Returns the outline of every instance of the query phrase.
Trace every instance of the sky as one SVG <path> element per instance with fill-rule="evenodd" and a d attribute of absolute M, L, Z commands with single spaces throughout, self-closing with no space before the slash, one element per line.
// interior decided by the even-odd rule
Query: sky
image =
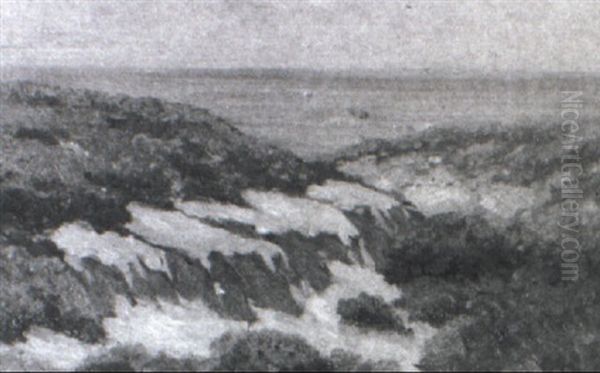
<path fill-rule="evenodd" d="M 130 67 L 147 69 L 168 68 L 260 68 L 363 69 L 389 70 L 422 69 L 470 71 L 557 71 L 600 72 L 600 1 L 384 1 L 296 1 L 290 0 L 268 1 L 166 1 L 57 1 L 0 0 L 0 64 L 4 66 L 75 66 Z"/>

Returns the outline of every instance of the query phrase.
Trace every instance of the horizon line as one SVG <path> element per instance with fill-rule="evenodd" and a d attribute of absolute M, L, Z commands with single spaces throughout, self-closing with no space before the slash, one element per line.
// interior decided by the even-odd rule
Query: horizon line
<path fill-rule="evenodd" d="M 316 75 L 336 75 L 361 78 L 428 77 L 434 78 L 473 77 L 537 78 L 550 75 L 550 76 L 565 75 L 572 77 L 577 76 L 596 77 L 600 78 L 600 72 L 593 71 L 561 70 L 489 69 L 485 69 L 425 68 L 328 68 L 264 66 L 224 67 L 191 67 L 183 66 L 163 67 L 159 66 L 153 67 L 131 66 L 109 66 L 88 64 L 79 66 L 71 65 L 0 64 L 0 69 L 69 70 L 76 70 L 121 71 L 139 73 L 199 72 L 242 73 L 283 73 L 287 72 L 296 73 L 308 73 Z"/>

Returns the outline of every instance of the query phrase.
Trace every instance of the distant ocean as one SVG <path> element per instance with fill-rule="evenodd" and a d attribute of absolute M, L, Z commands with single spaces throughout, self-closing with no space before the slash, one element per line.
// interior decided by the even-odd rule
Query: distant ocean
<path fill-rule="evenodd" d="M 573 77 L 541 76 L 534 79 L 516 78 L 509 79 L 485 78 L 451 78 L 419 76 L 398 77 L 331 75 L 306 72 L 201 70 L 149 72 L 127 70 L 5 69 L 2 80 L 19 78 L 77 88 L 85 88 L 135 96 L 151 96 L 203 107 L 235 124 L 243 131 L 291 150 L 306 158 L 329 154 L 367 138 L 395 138 L 433 126 L 475 126 L 491 124 L 514 125 L 535 122 L 543 123 L 555 119 L 560 97 L 559 87 L 592 86 L 599 81 Z"/>

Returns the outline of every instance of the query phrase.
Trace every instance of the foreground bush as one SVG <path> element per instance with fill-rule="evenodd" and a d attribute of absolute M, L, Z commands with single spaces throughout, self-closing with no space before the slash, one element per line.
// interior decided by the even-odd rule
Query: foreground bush
<path fill-rule="evenodd" d="M 254 371 L 303 371 L 330 370 L 334 367 L 328 360 L 322 357 L 319 352 L 300 337 L 288 335 L 277 331 L 267 330 L 263 331 L 251 332 L 239 337 L 226 335 L 218 342 L 225 350 L 221 356 L 217 370 Z"/>
<path fill-rule="evenodd" d="M 339 299 L 337 307 L 337 313 L 340 314 L 343 323 L 359 327 L 365 329 L 371 329 L 379 331 L 383 331 L 387 330 L 402 333 L 411 332 L 404 325 L 402 320 L 395 314 L 393 308 L 380 297 L 370 296 L 362 291 L 357 298 L 343 299 Z"/>

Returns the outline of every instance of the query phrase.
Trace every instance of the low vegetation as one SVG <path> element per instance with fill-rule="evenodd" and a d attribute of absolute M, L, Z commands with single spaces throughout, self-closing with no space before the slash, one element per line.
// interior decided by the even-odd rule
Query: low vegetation
<path fill-rule="evenodd" d="M 32 326 L 41 326 L 91 344 L 106 340 L 102 319 L 111 316 L 116 294 L 135 304 L 136 296 L 200 299 L 221 316 L 251 322 L 256 320 L 250 302 L 298 316 L 304 311 L 289 292 L 290 284 L 299 287 L 304 280 L 315 292 L 325 291 L 333 282 L 326 260 L 350 263 L 350 255 L 335 235 L 322 234 L 308 239 L 297 231 L 258 237 L 254 227 L 219 222 L 219 227 L 281 246 L 289 261 L 289 269 L 278 262 L 273 272 L 255 255 L 226 257 L 213 252 L 210 270 L 172 247 L 154 247 L 167 252 L 166 261 L 173 278 L 148 271 L 145 286 L 129 287 L 121 272 L 90 257 L 82 261 L 85 275 L 65 264 L 65 255 L 46 235 L 64 223 L 84 220 L 100 233 L 109 230 L 128 235 L 124 225 L 132 219 L 126 207 L 133 201 L 170 211 L 175 199 L 205 200 L 246 205 L 241 193 L 248 188 L 302 195 L 310 185 L 323 183 L 326 179 L 359 180 L 338 171 L 335 164 L 370 156 L 379 164 L 396 157 L 416 153 L 451 168 L 464 179 L 475 179 L 485 172 L 493 183 L 528 188 L 534 185 L 550 192 L 551 198 L 518 217 L 500 222 L 479 211 L 466 214 L 455 211 L 431 216 L 403 214 L 401 207 L 378 221 L 364 209 L 344 213 L 360 230 L 376 265 L 387 282 L 401 286 L 404 296 L 392 305 L 365 293 L 338 302 L 337 309 L 343 323 L 363 330 L 411 334 L 397 314 L 400 307 L 409 314 L 409 321 L 425 322 L 439 329 L 421 361 L 420 368 L 435 370 L 592 370 L 600 368 L 597 352 L 600 348 L 600 222 L 596 216 L 600 202 L 600 149 L 595 131 L 581 141 L 580 155 L 588 172 L 581 176 L 589 211 L 580 233 L 581 251 L 579 282 L 569 283 L 560 280 L 560 248 L 554 228 L 562 199 L 554 181 L 561 167 L 561 133 L 531 124 L 512 128 L 492 127 L 475 130 L 435 129 L 398 140 L 371 140 L 343 152 L 334 159 L 311 162 L 242 134 L 228 123 L 202 109 L 145 98 L 133 98 L 24 83 L 1 84 L 0 155 L 0 283 L 9 285 L 0 287 L 0 341 L 17 344 Z M 326 355 L 300 338 L 273 331 L 254 331 L 239 335 L 227 335 L 214 345 L 217 352 L 210 360 L 178 359 L 163 354 L 157 357 L 137 347 L 119 347 L 87 361 L 80 369 L 95 370 L 326 370 L 376 370 L 394 367 L 390 362 L 369 362 L 342 350 Z M 372 115 L 356 109 L 352 115 L 365 120 Z M 221 293 L 214 293 L 217 277 Z M 269 294 L 260 293 L 271 286 Z"/>
<path fill-rule="evenodd" d="M 388 304 L 380 297 L 372 296 L 362 292 L 357 298 L 339 299 L 337 307 L 337 312 L 341 317 L 343 323 L 367 330 L 390 331 L 403 334 L 410 333 L 410 329 L 406 328 L 401 318 L 395 312 L 393 307 Z"/>

